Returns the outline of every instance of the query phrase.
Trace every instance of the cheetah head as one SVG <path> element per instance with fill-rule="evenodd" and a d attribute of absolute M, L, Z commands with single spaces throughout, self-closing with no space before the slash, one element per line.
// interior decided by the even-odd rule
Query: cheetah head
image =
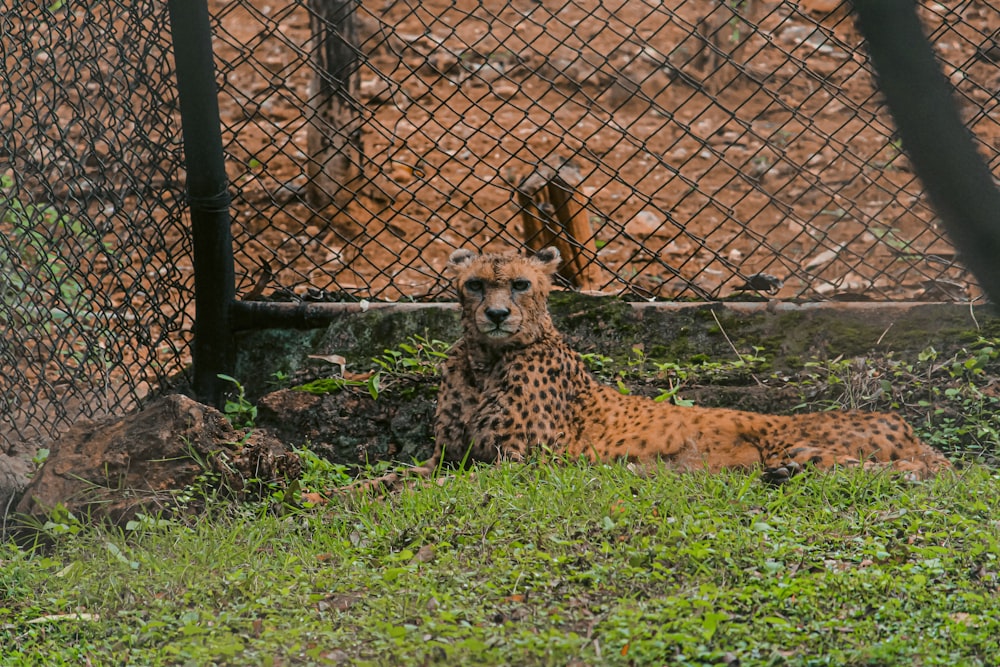
<path fill-rule="evenodd" d="M 526 345 L 538 340 L 551 325 L 547 307 L 547 296 L 552 287 L 551 276 L 558 268 L 561 258 L 558 249 L 549 246 L 530 258 L 508 254 L 492 254 L 478 255 L 472 251 L 460 249 L 451 254 L 449 264 L 457 271 L 456 286 L 463 314 L 462 318 L 467 338 L 487 347 L 502 348 Z"/>

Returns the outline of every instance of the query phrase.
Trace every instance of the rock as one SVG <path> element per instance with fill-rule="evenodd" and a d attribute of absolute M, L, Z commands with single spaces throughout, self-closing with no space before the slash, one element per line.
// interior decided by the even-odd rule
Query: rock
<path fill-rule="evenodd" d="M 836 248 L 824 250 L 803 262 L 803 269 L 807 272 L 813 272 L 825 266 L 839 257 L 840 250 L 847 244 L 837 244 Z"/>
<path fill-rule="evenodd" d="M 448 50 L 440 49 L 431 54 L 426 61 L 426 66 L 430 68 L 433 72 L 443 76 L 449 75 L 457 71 L 460 67 L 460 59 L 456 54 Z"/>
<path fill-rule="evenodd" d="M 391 100 L 395 86 L 390 84 L 387 80 L 379 76 L 362 81 L 359 92 L 362 99 L 373 105 L 385 104 Z"/>
<path fill-rule="evenodd" d="M 842 0 L 800 0 L 799 5 L 802 9 L 808 12 L 813 12 L 827 14 L 837 9 L 842 4 Z"/>
<path fill-rule="evenodd" d="M 647 238 L 654 235 L 663 225 L 665 221 L 662 215 L 652 211 L 644 210 L 637 213 L 634 218 L 625 224 L 625 231 L 630 235 L 637 238 Z"/>
<path fill-rule="evenodd" d="M 261 483 L 281 485 L 300 474 L 299 458 L 274 439 L 255 429 L 249 433 L 233 429 L 221 412 L 179 394 L 159 398 L 137 413 L 77 422 L 51 444 L 49 456 L 26 488 L 16 508 L 21 530 L 44 522 L 54 508 L 61 505 L 80 520 L 105 520 L 120 526 L 138 514 L 175 510 L 174 493 L 197 482 L 206 473 L 215 473 L 213 482 L 218 489 L 241 499 L 262 492 Z"/>
<path fill-rule="evenodd" d="M 664 246 L 658 251 L 660 256 L 680 256 L 684 257 L 692 255 L 695 251 L 691 243 L 680 243 L 676 240 L 672 240 Z"/>
<path fill-rule="evenodd" d="M 474 77 L 488 84 L 492 84 L 501 78 L 503 74 L 503 67 L 494 65 L 490 63 L 485 63 L 474 69 Z"/>
<path fill-rule="evenodd" d="M 33 459 L 39 447 L 22 442 L 15 442 L 4 452 L 0 452 L 0 515 L 5 517 L 12 504 L 21 494 L 30 481 L 30 477 L 36 468 Z"/>
<path fill-rule="evenodd" d="M 511 81 L 501 81 L 494 84 L 491 89 L 493 94 L 500 99 L 507 100 L 514 98 L 520 91 L 519 87 Z"/>

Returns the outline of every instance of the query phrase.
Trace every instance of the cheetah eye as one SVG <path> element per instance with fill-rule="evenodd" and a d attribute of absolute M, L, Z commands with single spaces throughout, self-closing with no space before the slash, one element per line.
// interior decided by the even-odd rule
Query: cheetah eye
<path fill-rule="evenodd" d="M 473 292 L 482 292 L 484 289 L 484 282 L 479 279 L 471 279 L 465 282 L 465 287 L 466 291 Z"/>
<path fill-rule="evenodd" d="M 529 280 L 523 279 L 519 279 L 512 281 L 511 286 L 514 291 L 519 291 L 523 292 L 529 289 L 531 284 Z"/>

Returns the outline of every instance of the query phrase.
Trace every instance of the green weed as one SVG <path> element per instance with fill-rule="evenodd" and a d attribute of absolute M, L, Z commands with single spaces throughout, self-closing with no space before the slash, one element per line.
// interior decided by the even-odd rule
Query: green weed
<path fill-rule="evenodd" d="M 752 348 L 752 353 L 740 355 L 733 360 L 715 361 L 704 355 L 695 355 L 684 363 L 673 361 L 660 361 L 648 357 L 641 346 L 635 346 L 628 357 L 621 362 L 617 362 L 614 358 L 598 353 L 581 354 L 581 358 L 590 370 L 603 381 L 614 383 L 622 394 L 632 393 L 627 383 L 638 381 L 656 384 L 666 383 L 653 398 L 657 402 L 669 401 L 678 405 L 692 405 L 691 401 L 681 397 L 679 392 L 685 387 L 696 383 L 711 384 L 727 384 L 746 379 L 767 368 L 768 361 L 759 347 Z"/>
<path fill-rule="evenodd" d="M 434 376 L 438 374 L 438 366 L 446 358 L 451 345 L 442 341 L 419 336 L 410 336 L 407 342 L 401 343 L 396 349 L 386 349 L 381 356 L 372 359 L 374 364 L 387 374 L 410 374 L 426 376 Z"/>
<path fill-rule="evenodd" d="M 828 664 L 990 664 L 1000 650 L 1000 564 L 1000 478 L 982 467 L 917 485 L 893 475 L 856 470 L 798 476 L 779 489 L 762 485 L 753 473 L 678 473 L 663 469 L 639 478 L 623 465 L 488 465 L 380 500 L 353 496 L 283 516 L 211 505 L 203 516 L 181 525 L 146 520 L 127 531 L 88 528 L 44 551 L 23 551 L 0 544 L 0 612 L 5 664 L 116 664 L 514 664 L 535 665 L 590 664 L 805 665 Z"/>
<path fill-rule="evenodd" d="M 364 379 L 345 378 L 341 377 L 321 378 L 293 387 L 293 389 L 319 395 L 339 392 L 349 388 L 364 388 L 375 401 L 387 383 L 402 377 L 433 377 L 439 374 L 438 366 L 447 356 L 450 344 L 437 340 L 431 340 L 419 335 L 412 336 L 404 343 L 393 349 L 385 349 L 381 355 L 371 360 L 377 370 Z"/>
<path fill-rule="evenodd" d="M 217 377 L 222 380 L 233 384 L 236 392 L 235 396 L 228 395 L 223 406 L 223 411 L 231 425 L 235 428 L 253 428 L 257 418 L 257 407 L 247 399 L 244 386 L 236 379 L 228 375 L 218 373 Z"/>
<path fill-rule="evenodd" d="M 70 319 L 85 326 L 92 320 L 91 295 L 86 285 L 78 279 L 78 258 L 102 247 L 102 242 L 78 220 L 71 219 L 51 206 L 26 203 L 13 194 L 16 183 L 12 175 L 0 173 L 0 228 L 5 232 L 0 238 L 0 265 L 4 270 L 0 282 L 0 302 L 7 306 L 1 312 L 16 312 L 16 325 L 30 332 L 40 328 L 47 332 L 55 325 Z M 59 250 L 60 246 L 70 248 L 74 257 L 69 257 Z"/>
<path fill-rule="evenodd" d="M 892 409 L 908 414 L 923 440 L 947 452 L 968 459 L 995 462 L 1000 448 L 1000 423 L 996 418 L 1000 405 L 1000 399 L 984 380 L 1000 372 L 1000 341 L 980 337 L 968 346 L 945 358 L 931 345 L 919 353 L 915 361 L 900 360 L 890 353 L 885 356 L 806 363 L 804 371 L 792 382 L 800 387 L 805 401 L 795 408 L 801 410 L 850 408 L 872 410 Z"/>

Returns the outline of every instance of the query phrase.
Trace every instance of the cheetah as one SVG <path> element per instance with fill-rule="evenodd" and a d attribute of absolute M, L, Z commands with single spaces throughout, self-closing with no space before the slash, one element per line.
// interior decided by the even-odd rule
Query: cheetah
<path fill-rule="evenodd" d="M 482 254 L 460 249 L 452 254 L 448 263 L 455 271 L 464 334 L 444 362 L 435 416 L 435 454 L 416 473 L 427 476 L 442 460 L 523 460 L 542 451 L 573 459 L 582 457 L 595 461 L 660 462 L 681 470 L 761 469 L 766 479 L 777 483 L 807 466 L 829 469 L 838 466 L 861 465 L 891 467 L 913 478 L 924 478 L 950 465 L 946 457 L 917 439 L 911 427 L 899 415 L 848 411 L 779 416 L 724 409 L 679 406 L 623 393 L 594 379 L 580 355 L 571 349 L 552 323 L 546 301 L 561 258 L 557 248 L 547 248 L 530 257 L 507 254 Z M 390 484 L 398 479 L 391 475 L 380 481 Z"/>

